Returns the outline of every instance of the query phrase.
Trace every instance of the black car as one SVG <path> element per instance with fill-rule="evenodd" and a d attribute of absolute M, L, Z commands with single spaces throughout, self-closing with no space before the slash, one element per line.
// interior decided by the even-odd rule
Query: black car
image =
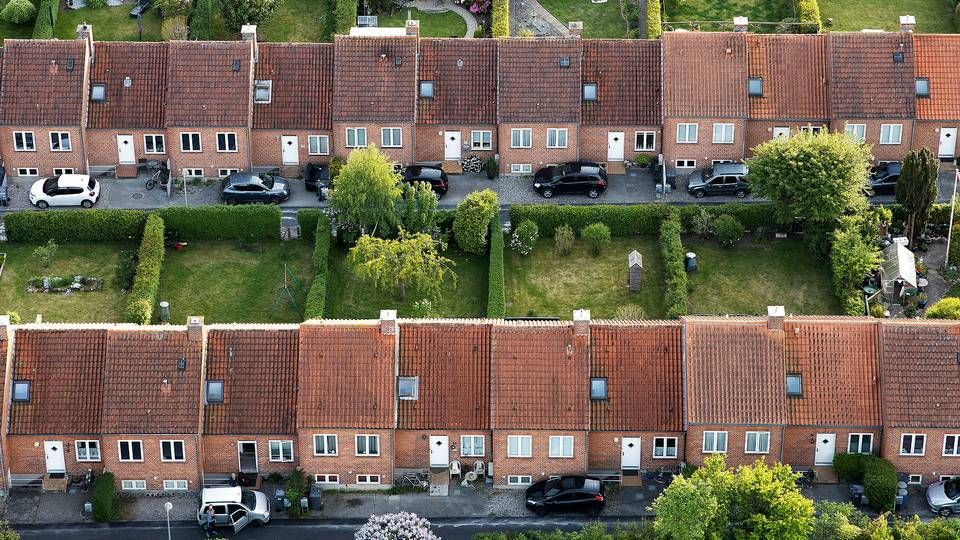
<path fill-rule="evenodd" d="M 289 181 L 281 177 L 268 174 L 257 175 L 241 172 L 232 174 L 222 180 L 221 187 L 221 199 L 227 204 L 252 203 L 268 203 L 275 204 L 289 199 L 290 195 Z"/>
<path fill-rule="evenodd" d="M 587 512 L 595 516 L 601 512 L 605 504 L 604 488 L 600 480 L 593 478 L 581 476 L 560 476 L 562 477 L 537 482 L 526 489 L 526 506 L 540 516 L 552 511 L 565 513 L 574 512 Z"/>
<path fill-rule="evenodd" d="M 897 162 L 891 162 L 887 163 L 882 163 L 872 169 L 869 183 L 869 187 L 873 194 L 882 194 L 895 195 L 896 185 L 901 173 L 902 167 L 901 163 Z"/>
<path fill-rule="evenodd" d="M 596 198 L 607 189 L 607 173 L 601 165 L 595 162 L 585 161 L 577 161 L 539 169 L 534 176 L 534 189 L 545 198 L 551 198 L 556 194 L 579 193 L 587 194 L 591 198 Z"/>
<path fill-rule="evenodd" d="M 447 174 L 440 167 L 426 166 L 409 166 L 404 170 L 403 177 L 404 182 L 410 183 L 423 182 L 430 184 L 438 199 L 447 193 L 449 186 Z"/>
<path fill-rule="evenodd" d="M 748 173 L 748 165 L 735 163 L 721 163 L 709 168 L 695 171 L 689 175 L 687 192 L 699 199 L 707 195 L 735 195 L 739 198 L 744 198 L 750 191 L 750 185 L 744 180 Z"/>

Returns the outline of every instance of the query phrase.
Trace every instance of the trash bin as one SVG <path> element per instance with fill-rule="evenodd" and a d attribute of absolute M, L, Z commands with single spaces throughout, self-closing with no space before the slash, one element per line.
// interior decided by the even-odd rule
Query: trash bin
<path fill-rule="evenodd" d="M 908 492 L 906 488 L 898 489 L 898 493 L 897 493 L 895 505 L 902 510 L 907 503 L 908 497 Z"/>
<path fill-rule="evenodd" d="M 276 489 L 274 499 L 274 510 L 277 512 L 283 512 L 286 508 L 285 503 L 286 499 L 285 494 L 285 490 L 281 489 Z"/>
<path fill-rule="evenodd" d="M 311 485 L 309 493 L 309 508 L 312 510 L 322 510 L 323 506 L 322 501 L 322 485 L 318 483 L 315 483 Z"/>
<path fill-rule="evenodd" d="M 673 168 L 668 168 L 666 171 L 666 183 L 670 186 L 672 190 L 675 190 L 677 185 L 677 171 Z"/>
<path fill-rule="evenodd" d="M 864 503 L 864 486 L 857 484 L 850 484 L 849 490 L 853 504 L 857 506 L 862 506 Z"/>
<path fill-rule="evenodd" d="M 698 267 L 697 258 L 696 254 L 693 252 L 687 252 L 685 255 L 685 268 L 687 272 L 691 272 L 696 271 Z"/>

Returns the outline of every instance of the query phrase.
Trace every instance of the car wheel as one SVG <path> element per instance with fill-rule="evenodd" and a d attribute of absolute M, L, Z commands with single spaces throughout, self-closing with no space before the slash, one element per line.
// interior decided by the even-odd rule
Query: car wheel
<path fill-rule="evenodd" d="M 592 189 L 588 192 L 588 196 L 591 198 L 597 198 L 600 194 L 600 192 L 596 189 Z"/>
<path fill-rule="evenodd" d="M 543 517 L 545 516 L 547 512 L 545 507 L 541 506 L 534 509 L 535 513 L 538 517 Z"/>
<path fill-rule="evenodd" d="M 737 198 L 745 198 L 747 194 L 746 190 L 740 189 L 742 190 L 737 190 L 736 193 Z"/>
<path fill-rule="evenodd" d="M 238 203 L 237 199 L 233 198 L 228 198 L 224 200 L 227 205 L 234 205 L 238 204 Z"/>
<path fill-rule="evenodd" d="M 89 200 L 83 200 L 81 203 L 81 207 L 88 209 L 92 207 L 93 206 L 93 202 Z"/>
<path fill-rule="evenodd" d="M 554 192 L 550 189 L 546 189 L 541 192 L 541 195 L 545 198 L 552 198 Z"/>
<path fill-rule="evenodd" d="M 275 197 L 271 199 L 270 203 L 279 205 L 282 201 L 282 198 L 278 197 Z"/>
<path fill-rule="evenodd" d="M 42 209 L 46 209 L 50 205 L 45 201 L 41 200 L 36 203 L 37 208 Z"/>
<path fill-rule="evenodd" d="M 943 507 L 945 508 L 941 508 L 938 512 L 939 515 L 943 517 L 948 517 L 952 514 L 952 510 L 947 507 Z"/>
<path fill-rule="evenodd" d="M 697 199 L 701 199 L 705 196 L 705 192 L 703 190 L 699 190 L 694 192 L 694 195 Z"/>

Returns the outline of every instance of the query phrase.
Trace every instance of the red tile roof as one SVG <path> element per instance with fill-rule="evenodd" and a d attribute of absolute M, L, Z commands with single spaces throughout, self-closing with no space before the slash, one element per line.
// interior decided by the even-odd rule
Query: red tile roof
<path fill-rule="evenodd" d="M 883 118 L 906 119 L 915 117 L 914 51 L 911 33 L 829 33 L 829 75 L 831 83 L 830 98 L 832 116 L 837 119 L 858 118 Z"/>
<path fill-rule="evenodd" d="M 86 52 L 84 42 L 77 40 L 16 40 L 6 39 L 4 48 L 3 65 L 4 76 L 0 84 L 0 123 L 19 127 L 38 126 L 80 126 L 82 122 L 82 104 L 87 95 L 83 83 Z"/>
<path fill-rule="evenodd" d="M 352 324 L 340 323 L 336 325 L 305 323 L 300 328 L 300 355 L 298 369 L 298 428 L 325 427 L 354 428 L 394 428 L 395 408 L 395 336 L 382 334 L 378 324 Z"/>
<path fill-rule="evenodd" d="M 747 53 L 749 61 L 749 76 L 762 78 L 763 96 L 749 98 L 749 118 L 793 120 L 814 120 L 827 118 L 826 35 L 779 35 L 747 35 Z"/>
<path fill-rule="evenodd" d="M 149 330 L 110 330 L 107 336 L 102 415 L 103 432 L 109 434 L 198 433 L 201 406 L 200 387 L 201 341 L 189 341 L 186 330 L 157 327 Z M 187 366 L 182 371 L 178 369 L 178 360 L 184 358 Z"/>
<path fill-rule="evenodd" d="M 569 39 L 548 38 L 538 39 L 515 38 L 499 40 L 499 68 L 498 113 L 500 122 L 544 122 L 548 123 L 575 122 L 580 121 L 581 71 L 581 43 L 579 38 Z M 560 64 L 568 61 L 569 65 L 565 67 Z"/>
<path fill-rule="evenodd" d="M 582 123 L 592 125 L 640 126 L 661 124 L 661 45 L 659 40 L 592 40 L 583 40 L 583 83 L 597 83 L 597 101 L 582 101 Z"/>
<path fill-rule="evenodd" d="M 240 127 L 248 125 L 252 101 L 252 44 L 246 41 L 232 42 L 170 41 L 169 46 L 168 69 L 166 93 L 166 124 L 171 127 Z M 238 70 L 232 68 L 238 62 Z"/>
<path fill-rule="evenodd" d="M 687 420 L 689 424 L 746 424 L 759 425 L 784 424 L 787 419 L 785 397 L 784 336 L 782 331 L 771 331 L 767 329 L 766 319 L 750 317 L 725 318 L 701 317 L 689 317 L 685 319 L 686 347 L 686 388 Z"/>
<path fill-rule="evenodd" d="M 748 113 L 747 92 L 747 67 L 746 34 L 739 33 L 687 32 L 668 32 L 663 35 L 664 59 L 663 63 L 664 95 L 664 113 L 665 117 L 716 118 L 737 118 L 746 117 Z"/>
<path fill-rule="evenodd" d="M 842 426 L 876 427 L 880 425 L 880 392 L 878 326 L 875 319 L 851 318 L 842 320 L 788 319 L 784 323 L 785 345 L 785 372 L 801 374 L 802 392 L 801 397 L 787 396 L 786 401 L 789 425 Z"/>
<path fill-rule="evenodd" d="M 604 431 L 678 431 L 682 430 L 683 414 L 683 397 L 681 327 L 678 322 L 646 322 L 638 324 L 612 323 L 593 324 L 591 332 L 591 356 L 590 377 L 607 378 L 608 399 L 603 401 L 591 400 L 591 430 Z"/>
<path fill-rule="evenodd" d="M 419 98 L 416 122 L 426 124 L 445 124 L 450 123 L 473 124 L 495 124 L 497 111 L 497 41 L 486 39 L 467 40 L 461 39 L 420 39 L 419 80 L 434 80 L 434 98 Z"/>
<path fill-rule="evenodd" d="M 164 106 L 167 72 L 168 43 L 105 42 L 97 42 L 95 46 L 95 62 L 91 65 L 90 84 L 105 84 L 106 101 L 89 101 L 88 128 L 164 128 Z M 126 86 L 124 82 L 129 77 L 130 85 Z"/>
<path fill-rule="evenodd" d="M 540 324 L 503 323 L 494 325 L 491 334 L 492 368 L 491 381 L 491 423 L 493 429 L 564 430 L 589 430 L 589 345 L 586 336 L 574 336 L 572 324 Z"/>
<path fill-rule="evenodd" d="M 204 434 L 295 434 L 298 349 L 298 331 L 294 329 L 264 329 L 232 330 L 210 329 L 207 339 L 206 380 L 224 381 L 224 403 L 205 405 Z"/>
<path fill-rule="evenodd" d="M 95 434 L 100 432 L 105 348 L 107 330 L 75 329 L 53 330 L 18 329 L 15 334 L 11 379 L 30 381 L 30 400 L 26 402 L 12 402 L 10 412 L 10 434 Z"/>
<path fill-rule="evenodd" d="M 272 80 L 272 95 L 270 103 L 254 103 L 253 108 L 253 127 L 259 129 L 307 129 L 330 130 L 332 126 L 331 122 L 333 78 L 333 44 L 261 43 L 259 47 L 259 57 L 255 70 L 255 80 Z"/>
<path fill-rule="evenodd" d="M 382 121 L 415 122 L 415 102 L 417 98 L 417 38 L 412 36 L 394 37 L 357 37 L 335 36 L 334 68 L 333 121 L 356 121 L 373 122 Z"/>
<path fill-rule="evenodd" d="M 928 78 L 930 83 L 930 98 L 916 98 L 917 108 L 917 117 L 922 119 L 945 120 L 960 120 L 960 87 L 957 83 L 960 78 L 960 64 L 957 59 L 960 48 L 960 35 L 915 34 L 913 38 L 916 55 L 916 76 Z"/>

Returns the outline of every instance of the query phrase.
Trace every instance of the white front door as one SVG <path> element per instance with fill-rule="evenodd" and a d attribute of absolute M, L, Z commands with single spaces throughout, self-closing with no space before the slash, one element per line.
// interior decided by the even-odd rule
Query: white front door
<path fill-rule="evenodd" d="M 117 135 L 118 155 L 119 164 L 131 164 L 136 163 L 135 151 L 133 139 L 133 135 Z"/>
<path fill-rule="evenodd" d="M 298 136 L 281 136 L 282 156 L 282 165 L 299 165 L 299 151 Z"/>
<path fill-rule="evenodd" d="M 49 473 L 65 473 L 65 461 L 62 441 L 44 441 L 44 447 L 46 470 Z"/>
<path fill-rule="evenodd" d="M 639 469 L 641 465 L 641 439 L 638 437 L 623 437 L 621 443 L 621 469 Z"/>
<path fill-rule="evenodd" d="M 446 131 L 444 134 L 444 160 L 460 160 L 461 156 L 461 133 L 458 131 Z"/>
<path fill-rule="evenodd" d="M 608 132 L 608 150 L 607 161 L 623 161 L 624 157 L 624 132 Z"/>
<path fill-rule="evenodd" d="M 773 134 L 773 138 L 775 139 L 780 137 L 784 137 L 789 138 L 790 136 L 790 127 L 774 127 L 772 132 Z"/>
<path fill-rule="evenodd" d="M 430 467 L 447 467 L 450 461 L 449 456 L 449 436 L 429 436 L 429 459 Z"/>
<path fill-rule="evenodd" d="M 816 437 L 815 460 L 815 465 L 832 465 L 835 451 L 836 434 L 830 433 L 818 433 Z"/>
<path fill-rule="evenodd" d="M 943 158 L 951 158 L 955 157 L 957 130 L 957 128 L 940 128 L 940 135 L 938 157 Z"/>

